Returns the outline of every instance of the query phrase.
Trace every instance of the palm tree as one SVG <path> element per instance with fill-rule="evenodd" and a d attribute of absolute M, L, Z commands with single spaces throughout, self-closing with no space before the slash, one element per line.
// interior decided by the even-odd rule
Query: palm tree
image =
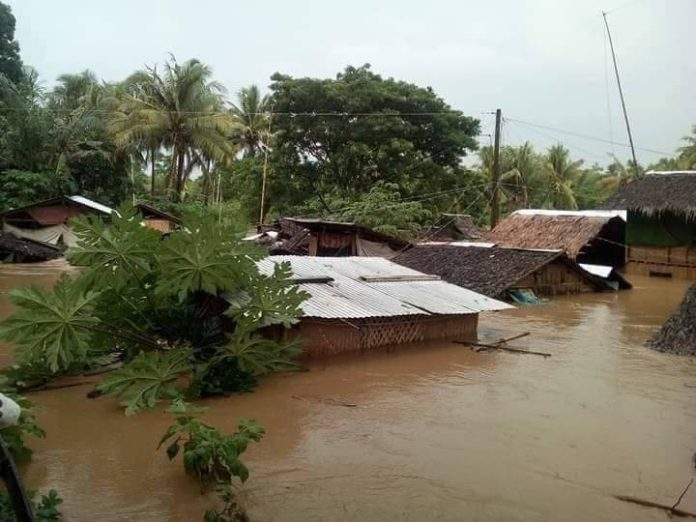
<path fill-rule="evenodd" d="M 683 138 L 686 143 L 687 144 L 679 148 L 679 162 L 685 170 L 696 169 L 696 124 L 692 128 L 692 134 Z"/>
<path fill-rule="evenodd" d="M 268 95 L 261 96 L 259 89 L 255 84 L 240 90 L 237 95 L 237 104 L 232 104 L 231 112 L 239 126 L 233 138 L 243 149 L 246 156 L 255 156 L 263 144 L 266 144 L 270 114 L 270 100 Z"/>
<path fill-rule="evenodd" d="M 553 208 L 560 209 L 577 209 L 578 207 L 573 188 L 574 183 L 578 176 L 582 161 L 571 161 L 569 151 L 563 145 L 559 144 L 550 148 L 547 153 L 543 166 L 543 170 L 546 176 L 547 182 L 547 191 L 546 203 Z"/>
<path fill-rule="evenodd" d="M 537 154 L 534 151 L 532 146 L 529 142 L 525 142 L 524 144 L 518 147 L 511 148 L 511 156 L 507 163 L 508 169 L 502 176 L 502 180 L 505 185 L 504 189 L 515 208 L 527 208 L 535 191 L 535 188 L 539 181 L 539 163 Z"/>
<path fill-rule="evenodd" d="M 169 186 L 172 198 L 178 199 L 193 168 L 193 162 L 200 158 L 212 161 L 219 161 L 232 156 L 235 149 L 228 137 L 236 127 L 235 121 L 229 113 L 224 110 L 224 88 L 218 83 L 210 80 L 211 69 L 197 60 L 190 60 L 179 65 L 172 56 L 161 75 L 154 67 L 147 70 L 148 81 L 134 94 L 124 94 L 118 111 L 112 117 L 109 126 L 118 143 L 144 143 L 153 144 L 160 140 L 162 145 L 172 150 Z"/>

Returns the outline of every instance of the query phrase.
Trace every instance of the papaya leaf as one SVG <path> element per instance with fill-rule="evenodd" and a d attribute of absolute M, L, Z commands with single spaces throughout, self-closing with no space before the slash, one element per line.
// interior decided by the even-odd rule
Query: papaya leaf
<path fill-rule="evenodd" d="M 88 359 L 92 337 L 99 327 L 99 321 L 92 315 L 99 292 L 86 291 L 79 281 L 64 274 L 51 290 L 34 287 L 26 287 L 10 291 L 10 298 L 18 309 L 8 318 L 0 324 L 0 337 L 18 345 L 16 355 L 19 363 L 34 364 L 45 363 L 52 372 L 56 373 L 67 370 L 72 364 L 84 362 Z"/>
<path fill-rule="evenodd" d="M 78 245 L 68 251 L 68 260 L 75 265 L 87 267 L 85 277 L 89 282 L 103 286 L 110 286 L 116 289 L 133 284 L 133 279 L 144 285 L 145 279 L 152 271 L 155 259 L 155 253 L 160 243 L 160 233 L 142 225 L 141 219 L 134 208 L 122 207 L 118 212 L 112 215 L 111 223 L 107 224 L 101 219 L 91 216 L 72 220 L 73 230 L 78 239 Z"/>
<path fill-rule="evenodd" d="M 209 364 L 213 366 L 222 362 L 229 358 L 233 358 L 241 371 L 257 376 L 276 371 L 287 371 L 297 369 L 296 358 L 300 355 L 302 348 L 299 342 L 281 343 L 261 336 L 238 325 L 234 333 L 230 336 L 228 344 L 219 348 L 217 355 L 210 360 Z"/>
<path fill-rule="evenodd" d="M 184 374 L 191 370 L 191 350 L 180 348 L 164 352 L 155 351 L 139 353 L 134 359 L 120 369 L 110 373 L 97 387 L 104 393 L 123 398 L 122 405 L 126 407 L 125 414 L 131 415 L 144 408 L 153 408 L 159 399 L 172 399 L 178 397 L 181 393 L 176 381 Z"/>
<path fill-rule="evenodd" d="M 191 294 L 202 291 L 214 295 L 220 292 L 237 290 L 256 270 L 253 260 L 261 256 L 258 247 L 236 240 L 234 236 L 225 236 L 225 229 L 202 218 L 192 222 L 186 229 L 170 236 L 163 241 L 157 256 L 161 271 L 168 277 L 159 279 L 156 294 L 175 296 L 182 302 Z"/>
<path fill-rule="evenodd" d="M 250 292 L 231 294 L 228 299 L 230 306 L 226 313 L 247 329 L 255 329 L 273 325 L 281 325 L 288 328 L 297 323 L 302 315 L 301 303 L 309 298 L 309 294 L 301 290 L 291 279 L 292 273 L 290 262 L 275 264 L 273 274 L 269 276 L 257 273 L 249 277 Z"/>

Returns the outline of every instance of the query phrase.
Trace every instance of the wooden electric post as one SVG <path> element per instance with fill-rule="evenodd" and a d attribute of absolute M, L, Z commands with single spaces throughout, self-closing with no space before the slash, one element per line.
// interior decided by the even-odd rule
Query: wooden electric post
<path fill-rule="evenodd" d="M 499 212 L 500 214 L 499 203 L 500 167 L 499 157 L 500 151 L 501 111 L 501 109 L 497 109 L 496 112 L 494 144 L 493 159 L 491 183 L 491 195 L 490 218 L 490 223 L 491 229 L 495 227 L 499 219 Z"/>

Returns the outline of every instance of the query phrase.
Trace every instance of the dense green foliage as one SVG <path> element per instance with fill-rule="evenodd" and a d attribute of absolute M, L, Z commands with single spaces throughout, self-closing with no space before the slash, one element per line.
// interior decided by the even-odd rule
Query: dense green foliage
<path fill-rule="evenodd" d="M 61 514 L 58 509 L 60 505 L 63 501 L 55 490 L 50 490 L 46 495 L 42 495 L 37 499 L 37 492 L 31 492 L 30 495 L 35 522 L 56 522 L 61 520 Z M 16 522 L 16 517 L 13 510 L 10 498 L 7 491 L 0 491 L 0 522 Z"/>
<path fill-rule="evenodd" d="M 13 83 L 19 83 L 23 75 L 23 68 L 19 52 L 19 44 L 14 38 L 16 21 L 9 6 L 0 1 L 0 76 L 3 76 Z"/>
<path fill-rule="evenodd" d="M 273 218 L 288 215 L 309 215 L 354 220 L 400 236 L 417 238 L 445 212 L 471 213 L 479 222 L 487 221 L 491 196 L 491 149 L 483 147 L 476 162 L 462 162 L 478 149 L 479 121 L 452 108 L 432 90 L 378 74 L 368 66 L 347 67 L 333 78 L 298 78 L 276 72 L 267 95 L 254 85 L 241 89 L 231 100 L 208 66 L 195 59 L 179 62 L 172 56 L 165 64 L 137 71 L 119 82 L 104 83 L 89 71 L 61 75 L 52 90 L 45 92 L 35 71 L 22 65 L 14 35 L 15 21 L 8 7 L 0 4 L 0 62 L 6 73 L 0 72 L 0 211 L 55 195 L 78 192 L 108 205 L 146 196 L 160 206 L 166 202 L 195 207 L 215 205 L 220 215 L 231 210 L 250 224 L 260 218 L 263 177 L 266 187 L 263 215 Z M 534 151 L 529 144 L 502 147 L 502 213 L 522 207 L 593 208 L 622 184 L 648 169 L 696 169 L 696 127 L 674 156 L 647 166 L 623 164 L 616 160 L 608 166 L 585 165 L 560 144 L 545 151 Z"/>
<path fill-rule="evenodd" d="M 188 216 L 183 229 L 165 237 L 141 224 L 133 209 L 124 206 L 108 225 L 97 218 L 78 219 L 74 227 L 80 245 L 69 252 L 69 261 L 84 268 L 78 276 L 64 275 L 52 290 L 29 287 L 15 290 L 9 295 L 18 309 L 0 325 L 0 336 L 17 345 L 16 356 L 28 371 L 42 367 L 55 375 L 117 359 L 124 361 L 124 366 L 107 377 L 100 386 L 102 391 L 121 397 L 127 413 L 152 406 L 160 399 L 219 393 L 252 387 L 258 376 L 272 371 L 292 369 L 300 348 L 296 343 L 279 343 L 260 336 L 259 329 L 276 325 L 288 327 L 296 323 L 300 314 L 299 304 L 307 297 L 291 281 L 289 267 L 281 264 L 269 275 L 260 274 L 255 263 L 262 255 L 256 246 L 240 240 L 240 234 L 225 222 L 212 215 Z"/>

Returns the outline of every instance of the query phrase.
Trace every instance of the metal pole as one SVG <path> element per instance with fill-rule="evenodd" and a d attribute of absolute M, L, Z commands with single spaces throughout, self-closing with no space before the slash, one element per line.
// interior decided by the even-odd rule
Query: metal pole
<path fill-rule="evenodd" d="M 501 115 L 501 109 L 497 109 L 496 112 L 494 144 L 493 159 L 491 183 L 491 189 L 492 193 L 491 200 L 491 208 L 490 223 L 491 229 L 494 228 L 499 220 L 499 215 L 500 211 L 499 206 L 500 162 L 499 161 L 500 147 Z"/>
<path fill-rule="evenodd" d="M 623 90 L 621 85 L 618 67 L 612 38 L 607 18 L 607 12 L 602 12 L 610 46 L 616 78 L 626 126 L 632 157 L 635 173 L 638 174 L 638 167 L 632 135 L 624 97 Z"/>

